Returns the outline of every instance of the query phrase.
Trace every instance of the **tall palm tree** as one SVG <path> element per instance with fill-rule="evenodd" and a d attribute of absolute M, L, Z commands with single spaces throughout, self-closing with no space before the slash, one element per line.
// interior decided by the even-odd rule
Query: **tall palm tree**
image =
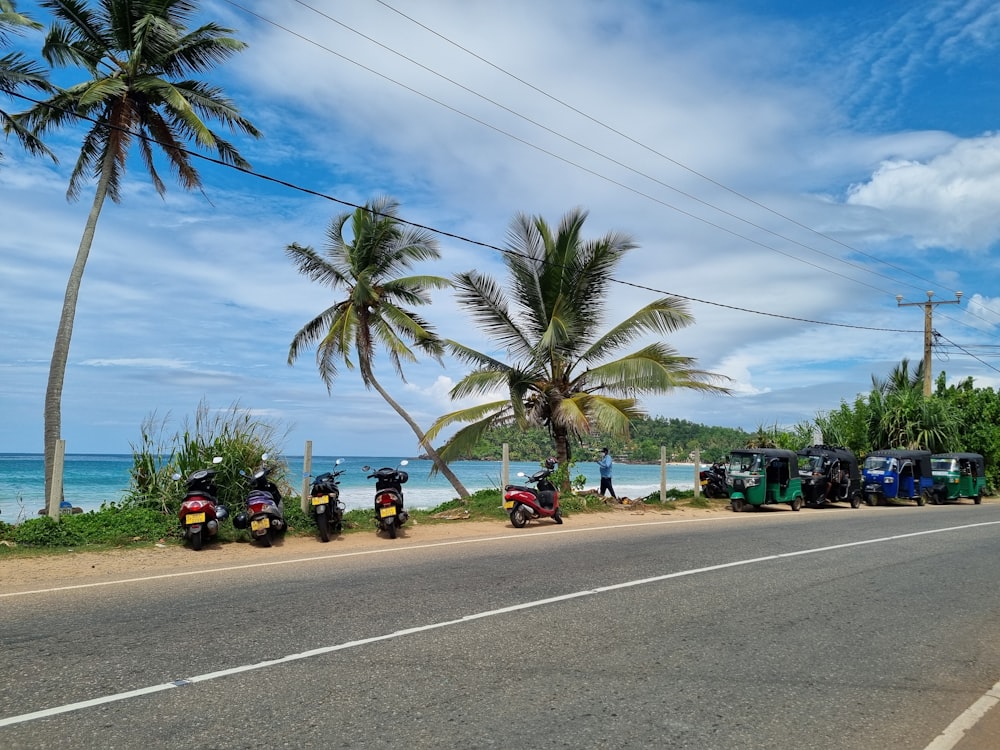
<path fill-rule="evenodd" d="M 343 290 L 344 298 L 327 307 L 295 334 L 289 350 L 288 363 L 292 365 L 303 347 L 317 344 L 316 358 L 321 378 L 330 390 L 338 372 L 338 362 L 342 361 L 350 370 L 355 367 L 352 356 L 356 356 L 362 379 L 367 388 L 374 388 L 411 428 L 438 471 L 445 475 L 461 498 L 468 498 L 468 492 L 440 456 L 417 423 L 384 388 L 375 376 L 374 362 L 378 345 L 386 351 L 398 376 L 405 381 L 401 361 L 417 361 L 409 343 L 440 361 L 445 346 L 426 322 L 408 307 L 430 303 L 428 289 L 450 287 L 450 281 L 438 276 L 415 275 L 400 276 L 417 262 L 440 258 L 435 238 L 428 232 L 406 226 L 398 220 L 398 203 L 389 197 L 380 197 L 353 211 L 333 218 L 327 232 L 328 243 L 322 256 L 310 247 L 293 244 L 286 247 L 286 254 L 304 275 L 339 292 Z"/>
<path fill-rule="evenodd" d="M 51 361 L 44 408 L 45 432 L 46 496 L 50 492 L 52 455 L 61 431 L 61 398 L 80 285 L 100 214 L 106 198 L 119 203 L 129 149 L 134 143 L 159 195 L 167 190 L 154 164 L 154 146 L 158 146 L 185 190 L 200 188 L 201 178 L 192 163 L 193 154 L 186 149 L 188 142 L 214 151 L 223 162 L 245 168 L 250 167 L 234 146 L 208 127 L 204 118 L 218 119 L 229 128 L 258 138 L 260 134 L 219 88 L 183 76 L 206 72 L 247 46 L 229 35 L 232 30 L 210 23 L 189 31 L 188 25 L 198 9 L 192 0 L 98 0 L 95 4 L 77 0 L 40 0 L 40 4 L 55 16 L 41 53 L 52 66 L 78 66 L 90 74 L 86 80 L 55 93 L 49 99 L 14 118 L 37 135 L 58 126 L 87 121 L 89 125 L 66 192 L 69 199 L 79 198 L 85 179 L 96 177 L 96 191 L 67 285 Z"/>
<path fill-rule="evenodd" d="M 585 240 L 581 234 L 587 213 L 578 209 L 565 214 L 555 232 L 542 217 L 516 216 L 509 229 L 505 261 L 510 277 L 507 291 L 492 278 L 471 270 L 455 277 L 459 301 L 510 361 L 481 353 L 452 340 L 447 343 L 453 354 L 475 368 L 452 389 L 452 398 L 489 397 L 505 392 L 500 399 L 452 412 L 438 419 L 428 432 L 432 438 L 448 425 L 461 422 L 471 423 L 456 432 L 440 451 L 446 459 L 465 454 L 489 428 L 510 425 L 546 427 L 552 436 L 557 460 L 564 465 L 571 457 L 570 440 L 595 430 L 627 438 L 630 421 L 644 415 L 637 397 L 682 388 L 722 394 L 729 390 L 714 383 L 721 377 L 694 368 L 695 360 L 681 355 L 661 340 L 624 355 L 618 352 L 644 335 L 671 333 L 694 322 L 682 300 L 671 296 L 657 299 L 608 329 L 605 322 L 611 275 L 625 253 L 637 246 L 629 236 L 612 232 L 594 240 Z"/>
<path fill-rule="evenodd" d="M 15 96 L 20 88 L 27 88 L 47 92 L 53 90 L 48 81 L 46 71 L 21 53 L 13 52 L 0 57 L 0 92 L 9 96 Z M 12 34 L 17 34 L 25 30 L 37 30 L 44 27 L 26 15 L 17 12 L 14 0 L 0 0 L 0 46 L 6 46 Z M 0 124 L 5 132 L 14 134 L 29 153 L 46 154 L 54 159 L 52 152 L 35 136 L 22 126 L 4 110 L 0 108 Z M 0 159 L 4 155 L 0 151 Z"/>

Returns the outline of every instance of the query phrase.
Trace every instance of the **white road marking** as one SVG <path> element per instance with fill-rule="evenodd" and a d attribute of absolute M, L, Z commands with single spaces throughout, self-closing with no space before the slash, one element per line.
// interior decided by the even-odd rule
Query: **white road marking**
<path fill-rule="evenodd" d="M 623 589 L 695 575 L 793 557 L 845 549 L 967 529 L 998 525 L 1000 520 L 915 532 L 758 557 L 638 579 L 466 615 L 461 618 L 409 628 L 377 636 L 314 649 L 274 659 L 239 666 L 128 691 L 0 719 L 0 727 L 28 722 L 78 710 L 129 699 L 176 688 L 189 683 L 199 683 L 297 661 L 335 652 L 487 618 Z M 454 541 L 423 545 L 423 547 L 442 546 L 461 542 Z M 933 750 L 946 750 L 954 744 L 937 746 Z M 476 540 L 483 541 L 512 538 L 508 536 Z M 998 689 L 999 682 L 987 695 Z M 636 527 L 631 523 L 622 527 Z M 339 556 L 333 555 L 308 560 Z"/>
<path fill-rule="evenodd" d="M 933 741 L 924 750 L 952 750 L 961 740 L 968 731 L 992 709 L 1000 700 L 1000 682 L 996 682 L 989 690 L 958 717 Z"/>

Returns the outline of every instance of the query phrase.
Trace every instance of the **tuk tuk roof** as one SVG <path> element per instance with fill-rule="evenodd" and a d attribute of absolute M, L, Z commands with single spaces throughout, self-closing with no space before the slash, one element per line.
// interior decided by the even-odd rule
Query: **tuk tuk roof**
<path fill-rule="evenodd" d="M 952 453 L 945 453 L 933 454 L 931 458 L 960 459 L 967 460 L 976 463 L 981 469 L 984 465 L 984 458 L 981 454 L 975 453 L 956 452 Z"/>
<path fill-rule="evenodd" d="M 859 466 L 858 459 L 852 451 L 843 446 L 813 445 L 802 449 L 798 451 L 798 455 L 806 457 L 809 456 L 820 456 L 832 458 L 848 464 L 851 475 L 857 475 L 859 471 L 858 466 Z"/>
<path fill-rule="evenodd" d="M 880 449 L 868 453 L 865 457 L 877 456 L 894 458 L 913 461 L 919 468 L 919 475 L 928 477 L 932 476 L 932 471 L 930 461 L 932 455 L 929 450 L 891 449 Z"/>
<path fill-rule="evenodd" d="M 751 454 L 764 456 L 766 458 L 783 458 L 793 462 L 798 462 L 798 453 L 792 450 L 777 448 L 738 448 L 730 451 L 731 454 Z"/>

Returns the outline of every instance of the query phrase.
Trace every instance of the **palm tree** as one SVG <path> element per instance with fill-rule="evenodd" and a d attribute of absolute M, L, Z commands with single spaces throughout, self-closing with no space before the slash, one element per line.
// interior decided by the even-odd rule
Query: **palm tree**
<path fill-rule="evenodd" d="M 330 390 L 338 372 L 338 360 L 353 370 L 352 354 L 356 356 L 362 379 L 367 388 L 374 388 L 411 428 L 438 471 L 445 475 L 461 498 L 466 499 L 469 493 L 440 456 L 416 422 L 382 386 L 374 374 L 375 350 L 380 345 L 386 351 L 399 377 L 405 381 L 401 361 L 416 362 L 416 356 L 407 342 L 440 361 L 445 348 L 428 323 L 407 307 L 430 303 L 428 289 L 451 287 L 447 279 L 435 276 L 399 276 L 416 262 L 440 258 L 435 238 L 429 232 L 405 226 L 398 220 L 398 203 L 389 197 L 380 197 L 353 211 L 342 214 L 333 219 L 327 232 L 328 243 L 322 256 L 310 247 L 293 244 L 286 247 L 286 254 L 303 274 L 339 293 L 343 289 L 344 297 L 321 312 L 294 335 L 287 361 L 292 365 L 303 347 L 317 344 L 316 356 L 320 377 Z"/>
<path fill-rule="evenodd" d="M 20 53 L 10 53 L 0 57 L 0 92 L 9 96 L 15 96 L 20 88 L 27 88 L 47 92 L 53 90 L 47 79 L 46 71 Z M 41 29 L 42 25 L 23 14 L 18 13 L 13 0 L 0 0 L 0 46 L 6 46 L 11 34 L 16 34 L 26 29 L 36 30 Z M 0 123 L 6 133 L 14 133 L 28 153 L 45 154 L 55 159 L 51 151 L 35 136 L 22 126 L 4 110 L 0 108 Z M 0 151 L 0 159 L 4 155 Z"/>
<path fill-rule="evenodd" d="M 70 178 L 67 198 L 78 198 L 86 178 L 97 177 L 96 191 L 67 285 L 51 361 L 44 408 L 45 432 L 46 496 L 50 493 L 52 456 L 61 432 L 61 398 L 80 285 L 100 214 L 106 198 L 119 203 L 129 148 L 135 144 L 160 196 L 167 190 L 154 165 L 154 146 L 158 146 L 185 189 L 201 188 L 201 181 L 186 145 L 190 142 L 215 151 L 224 163 L 249 168 L 235 147 L 208 127 L 203 118 L 217 118 L 230 129 L 259 138 L 259 133 L 219 88 L 183 76 L 205 72 L 246 47 L 244 43 L 230 36 L 231 30 L 209 23 L 190 31 L 187 27 L 197 10 L 193 0 L 98 0 L 96 10 L 81 0 L 41 0 L 40 4 L 55 16 L 41 53 L 52 66 L 78 66 L 86 70 L 90 78 L 53 94 L 49 99 L 14 118 L 36 134 L 85 119 L 91 125 L 83 139 L 80 154 Z"/>
<path fill-rule="evenodd" d="M 461 422 L 471 423 L 456 432 L 440 451 L 446 459 L 463 455 L 491 428 L 511 425 L 546 427 L 553 439 L 557 461 L 566 466 L 571 457 L 570 440 L 595 431 L 627 438 L 631 420 L 645 415 L 638 405 L 638 396 L 684 388 L 723 394 L 729 390 L 713 383 L 720 377 L 694 368 L 695 360 L 681 355 L 661 340 L 620 356 L 617 352 L 646 334 L 667 334 L 693 323 L 683 301 L 672 296 L 656 299 L 609 329 L 604 324 L 612 272 L 626 252 L 637 246 L 629 236 L 611 232 L 595 240 L 583 240 L 582 231 L 587 212 L 577 209 L 565 215 L 554 233 L 543 218 L 518 215 L 510 225 L 505 263 L 510 275 L 509 292 L 491 278 L 472 270 L 455 277 L 459 301 L 511 362 L 447 341 L 452 353 L 475 368 L 451 390 L 452 399 L 492 397 L 505 390 L 501 399 L 452 412 L 438 419 L 427 434 L 432 438 L 448 425 Z"/>

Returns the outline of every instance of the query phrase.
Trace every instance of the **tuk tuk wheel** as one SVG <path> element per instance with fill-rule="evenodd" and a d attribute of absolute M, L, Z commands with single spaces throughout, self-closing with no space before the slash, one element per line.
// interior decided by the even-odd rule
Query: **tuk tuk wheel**
<path fill-rule="evenodd" d="M 982 490 L 979 490 L 975 496 L 974 497 L 974 504 L 978 505 L 982 503 L 982 496 L 983 498 Z"/>
<path fill-rule="evenodd" d="M 876 507 L 879 503 L 879 495 L 876 493 L 870 493 L 866 495 L 866 503 L 871 507 Z"/>
<path fill-rule="evenodd" d="M 923 506 L 928 498 L 932 493 L 928 490 L 923 490 L 916 498 L 916 502 L 917 506 Z"/>
<path fill-rule="evenodd" d="M 735 498 L 731 500 L 731 508 L 733 512 L 741 512 L 745 510 L 745 504 L 743 498 Z"/>
<path fill-rule="evenodd" d="M 798 496 L 793 499 L 791 503 L 791 507 L 793 511 L 798 511 L 802 508 L 803 500 L 801 496 Z"/>
<path fill-rule="evenodd" d="M 850 504 L 853 509 L 856 509 L 860 507 L 862 499 L 860 493 L 855 492 L 851 497 Z"/>

